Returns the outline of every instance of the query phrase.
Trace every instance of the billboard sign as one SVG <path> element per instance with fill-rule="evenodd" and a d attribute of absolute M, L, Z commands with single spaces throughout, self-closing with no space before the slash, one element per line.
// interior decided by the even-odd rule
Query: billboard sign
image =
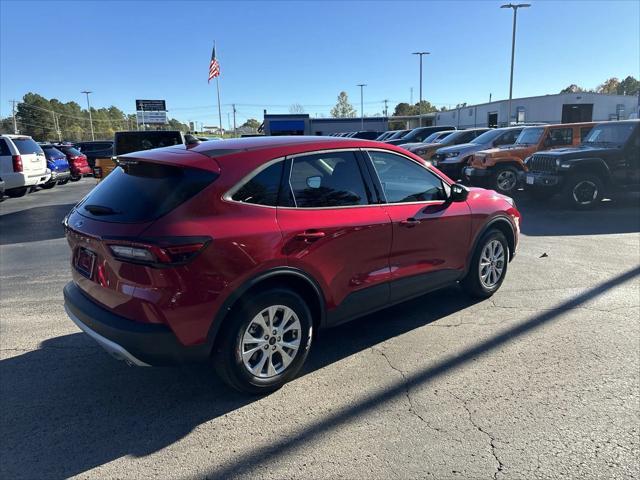
<path fill-rule="evenodd" d="M 166 104 L 165 100 L 146 100 L 136 99 L 136 109 L 137 121 L 141 124 L 167 124 L 167 119 Z"/>

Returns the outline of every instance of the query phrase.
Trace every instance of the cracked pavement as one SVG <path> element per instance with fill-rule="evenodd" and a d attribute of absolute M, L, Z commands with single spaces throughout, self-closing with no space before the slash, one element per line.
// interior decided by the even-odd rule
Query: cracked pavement
<path fill-rule="evenodd" d="M 68 249 L 59 223 L 63 214 L 92 187 L 92 180 L 85 180 L 0 203 L 0 478 L 259 478 L 263 479 L 352 478 L 489 479 L 640 478 L 640 252 L 640 209 L 637 195 L 606 203 L 595 212 L 571 212 L 552 205 L 537 206 L 518 198 L 524 217 L 520 249 L 499 292 L 490 300 L 474 303 L 452 287 L 324 332 L 315 340 L 304 374 L 279 391 L 264 398 L 242 396 L 223 387 L 208 367 L 134 369 L 112 359 L 68 320 L 63 310 L 61 289 L 68 279 Z"/>

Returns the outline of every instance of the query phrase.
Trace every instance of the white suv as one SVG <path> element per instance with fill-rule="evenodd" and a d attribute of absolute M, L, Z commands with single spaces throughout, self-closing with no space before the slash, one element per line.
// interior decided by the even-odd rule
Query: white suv
<path fill-rule="evenodd" d="M 32 187 L 46 183 L 49 179 L 51 174 L 47 167 L 46 158 L 42 149 L 30 136 L 5 134 L 0 136 L 0 176 L 4 181 L 6 194 L 11 197 L 22 197 Z"/>

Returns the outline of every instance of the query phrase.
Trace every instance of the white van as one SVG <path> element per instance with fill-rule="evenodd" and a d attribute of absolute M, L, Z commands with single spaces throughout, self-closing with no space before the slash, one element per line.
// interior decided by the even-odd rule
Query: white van
<path fill-rule="evenodd" d="M 45 154 L 39 146 L 30 136 L 5 134 L 0 136 L 0 176 L 5 184 L 5 193 L 11 197 L 20 197 L 25 195 L 30 188 L 47 182 L 51 175 L 48 169 Z"/>

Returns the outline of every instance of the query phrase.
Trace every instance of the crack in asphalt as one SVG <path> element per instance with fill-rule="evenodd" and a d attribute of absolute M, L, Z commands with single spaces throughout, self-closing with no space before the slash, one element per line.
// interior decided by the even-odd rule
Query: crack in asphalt
<path fill-rule="evenodd" d="M 405 395 L 408 401 L 409 405 L 408 411 L 419 419 L 429 428 L 437 432 L 441 432 L 440 428 L 434 427 L 419 414 L 415 409 L 414 403 L 412 399 L 410 394 L 410 390 L 406 381 L 406 376 L 404 372 L 400 369 L 394 366 L 386 355 L 384 351 L 375 347 L 371 347 L 372 351 L 379 354 L 384 358 L 391 369 L 399 373 L 404 381 L 403 385 L 405 389 Z"/>
<path fill-rule="evenodd" d="M 459 401 L 468 414 L 469 422 L 479 431 L 488 437 L 490 441 L 491 452 L 497 464 L 497 468 L 493 475 L 494 480 L 498 478 L 498 474 L 504 470 L 505 464 L 501 461 L 496 452 L 495 438 L 489 432 L 485 430 L 479 425 L 474 421 L 471 411 L 467 405 L 466 401 L 449 391 L 448 393 Z"/>

